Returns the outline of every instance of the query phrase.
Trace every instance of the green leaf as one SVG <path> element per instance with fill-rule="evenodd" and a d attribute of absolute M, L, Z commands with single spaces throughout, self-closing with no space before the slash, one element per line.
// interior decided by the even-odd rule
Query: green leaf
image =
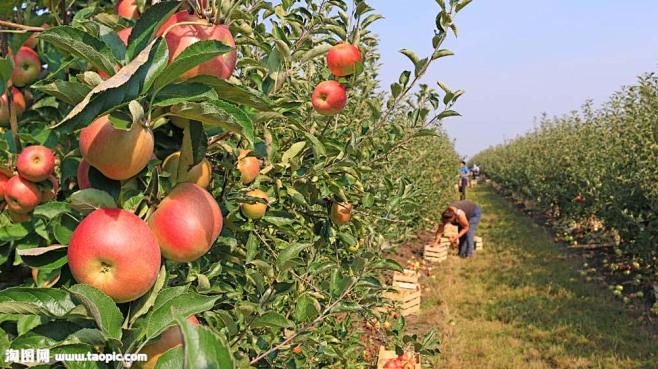
<path fill-rule="evenodd" d="M 287 328 L 291 328 L 295 325 L 281 314 L 273 311 L 270 311 L 254 319 L 252 323 L 252 327 L 257 328 L 280 328 L 278 329 Z"/>
<path fill-rule="evenodd" d="M 153 307 L 160 292 L 165 285 L 167 280 L 167 273 L 166 266 L 162 265 L 155 283 L 152 289 L 145 295 L 140 298 L 137 302 L 132 305 L 131 310 L 135 312 L 131 313 L 130 321 L 133 322 L 138 318 L 142 316 L 147 314 L 149 310 Z"/>
<path fill-rule="evenodd" d="M 34 216 L 40 216 L 44 217 L 48 219 L 52 219 L 62 214 L 66 213 L 70 211 L 70 207 L 68 203 L 64 202 L 53 201 L 49 201 L 48 203 L 42 204 L 38 206 L 34 209 Z"/>
<path fill-rule="evenodd" d="M 76 28 L 67 25 L 48 28 L 41 33 L 36 37 L 52 45 L 59 50 L 65 53 L 87 61 L 97 69 L 109 74 L 114 74 L 115 65 L 119 63 L 115 58 L 109 46 L 102 41 L 88 33 Z"/>
<path fill-rule="evenodd" d="M 29 228 L 25 225 L 21 223 L 17 224 L 11 224 L 0 227 L 0 241 L 13 241 L 18 240 L 23 238 L 29 234 Z"/>
<path fill-rule="evenodd" d="M 406 56 L 415 66 L 418 63 L 419 59 L 419 57 L 411 50 L 407 49 L 403 49 L 399 51 L 399 52 Z"/>
<path fill-rule="evenodd" d="M 267 215 L 263 217 L 264 221 L 274 225 L 278 227 L 283 227 L 295 223 L 295 220 L 291 218 L 280 217 L 276 216 L 271 216 Z"/>
<path fill-rule="evenodd" d="M 297 258 L 300 252 L 306 248 L 310 246 L 310 244 L 296 243 L 289 246 L 280 252 L 277 258 L 276 262 L 279 269 L 283 270 L 287 270 L 287 265 L 292 259 Z"/>
<path fill-rule="evenodd" d="M 179 369 L 184 367 L 184 362 L 183 364 L 184 356 L 183 349 L 180 345 L 174 348 L 167 351 L 159 357 L 154 368 L 155 369 Z"/>
<path fill-rule="evenodd" d="M 60 100 L 70 105 L 75 105 L 82 101 L 92 88 L 88 85 L 74 81 L 55 80 L 54 82 L 46 84 L 36 84 L 32 85 L 32 88 L 55 97 Z"/>
<path fill-rule="evenodd" d="M 89 213 L 100 208 L 116 208 L 118 207 L 113 197 L 107 192 L 91 188 L 80 190 L 73 193 L 70 197 L 71 207 L 83 213 Z"/>
<path fill-rule="evenodd" d="M 306 321 L 310 321 L 314 319 L 319 315 L 321 307 L 319 303 L 315 298 L 308 294 L 302 294 L 297 300 L 293 316 L 296 320 L 301 322 Z"/>
<path fill-rule="evenodd" d="M 353 236 L 351 234 L 340 232 L 337 236 L 340 240 L 343 243 L 347 246 L 353 246 L 357 244 L 357 239 Z"/>
<path fill-rule="evenodd" d="M 0 91 L 0 94 L 4 93 L 4 89 L 7 82 L 11 79 L 13 71 L 14 66 L 13 59 L 9 57 L 2 57 L 0 60 L 0 88 L 2 88 L 2 91 Z"/>
<path fill-rule="evenodd" d="M 208 328 L 200 325 L 196 326 L 187 321 L 185 315 L 176 314 L 176 322 L 182 331 L 184 342 L 184 364 L 181 368 L 208 369 L 235 369 L 235 362 L 229 345 L 225 338 L 215 333 Z"/>
<path fill-rule="evenodd" d="M 182 2 L 168 1 L 170 2 L 160 2 L 149 7 L 139 18 L 134 27 L 128 40 L 128 45 L 126 51 L 126 60 L 132 60 L 144 50 L 151 41 L 153 37 L 160 28 L 178 9 Z"/>
<path fill-rule="evenodd" d="M 108 296 L 99 290 L 91 286 L 83 284 L 78 284 L 69 288 L 73 298 L 85 306 L 89 315 L 93 317 L 101 331 L 108 337 L 120 341 L 122 336 L 122 329 L 123 315 L 113 300 Z"/>
<path fill-rule="evenodd" d="M 169 106 L 185 102 L 196 102 L 212 100 L 217 100 L 218 96 L 217 92 L 209 86 L 204 85 L 200 83 L 180 83 L 168 85 L 158 92 L 157 96 L 154 100 L 153 106 Z"/>
<path fill-rule="evenodd" d="M 69 129 L 74 129 L 83 124 L 88 124 L 101 115 L 128 103 L 137 98 L 147 89 L 153 78 L 166 65 L 167 57 L 167 46 L 161 38 L 150 44 L 136 57 L 127 65 L 122 68 L 115 74 L 92 89 L 82 101 L 76 105 L 60 123 L 56 124 L 53 128 L 65 125 Z"/>
<path fill-rule="evenodd" d="M 205 62 L 232 51 L 234 49 L 219 41 L 213 40 L 204 40 L 195 43 L 184 49 L 159 75 L 156 79 L 153 85 L 155 90 L 159 90 L 163 87 L 177 80 L 182 75 L 189 70 Z"/>
<path fill-rule="evenodd" d="M 443 119 L 448 117 L 457 116 L 461 116 L 458 112 L 451 110 L 446 110 L 437 115 L 437 119 Z"/>
<path fill-rule="evenodd" d="M 27 265 L 31 267 L 37 268 L 52 269 L 59 268 L 65 265 L 67 261 L 67 246 L 63 245 L 54 245 L 46 247 L 41 247 L 26 249 L 18 249 L 17 252 L 21 257 L 22 261 Z"/>
<path fill-rule="evenodd" d="M 404 270 L 403 266 L 399 263 L 396 261 L 392 259 L 384 259 L 374 264 L 373 268 L 376 269 L 380 269 L 394 271 L 403 272 Z"/>
<path fill-rule="evenodd" d="M 306 145 L 306 141 L 301 141 L 296 143 L 295 143 L 287 150 L 286 150 L 282 156 L 281 163 L 285 164 L 289 163 L 290 160 L 295 157 L 303 150 Z"/>
<path fill-rule="evenodd" d="M 212 309 L 219 296 L 206 296 L 193 292 L 186 292 L 160 303 L 160 298 L 157 299 L 154 307 L 146 318 L 146 332 L 147 338 L 151 339 L 157 336 L 174 323 L 174 317 L 172 313 L 172 308 L 176 309 L 177 313 L 181 314 L 187 317 Z"/>
<path fill-rule="evenodd" d="M 472 2 L 472 0 L 461 0 L 457 5 L 455 9 L 456 12 L 462 11 L 461 10 Z"/>
<path fill-rule="evenodd" d="M 0 313 L 11 314 L 22 314 L 41 315 L 54 318 L 63 317 L 75 307 L 75 305 L 69 294 L 63 290 L 51 288 L 32 288 L 14 287 L 0 291 Z"/>
<path fill-rule="evenodd" d="M 270 111 L 273 103 L 264 95 L 258 91 L 247 87 L 234 84 L 225 80 L 220 79 L 214 76 L 202 75 L 191 79 L 187 82 L 196 82 L 205 84 L 215 89 L 221 99 L 235 104 L 244 105 L 262 111 Z"/>
<path fill-rule="evenodd" d="M 238 133 L 242 135 L 253 145 L 255 139 L 252 121 L 248 114 L 236 106 L 220 100 L 207 101 L 209 102 L 198 103 L 188 102 L 172 106 L 170 111 L 173 115 L 192 120 L 199 121 L 206 124 L 222 128 L 226 130 Z"/>
<path fill-rule="evenodd" d="M 442 57 L 454 55 L 454 53 L 450 50 L 445 49 L 435 50 L 432 56 L 432 60 L 434 60 Z"/>
<path fill-rule="evenodd" d="M 313 48 L 313 49 L 309 50 L 302 55 L 300 59 L 301 64 L 302 63 L 306 63 L 317 57 L 321 55 L 324 55 L 334 46 L 329 44 L 323 44 L 325 45 L 320 45 Z"/>

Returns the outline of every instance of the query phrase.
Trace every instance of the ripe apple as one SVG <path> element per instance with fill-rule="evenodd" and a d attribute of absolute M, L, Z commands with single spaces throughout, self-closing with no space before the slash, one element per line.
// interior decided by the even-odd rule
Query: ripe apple
<path fill-rule="evenodd" d="M 59 181 L 55 176 L 51 175 L 44 183 L 46 187 L 45 189 L 41 191 L 42 197 L 42 202 L 50 201 L 56 198 L 59 187 Z"/>
<path fill-rule="evenodd" d="M 112 125 L 107 116 L 102 116 L 80 131 L 80 150 L 83 158 L 108 178 L 118 180 L 123 180 L 133 177 L 146 167 L 153 154 L 154 146 L 154 138 L 150 129 L 138 123 L 133 125 L 127 130 L 116 129 Z"/>
<path fill-rule="evenodd" d="M 121 209 L 109 209 L 101 208 L 93 211 L 75 228 L 70 240 L 68 250 L 68 265 L 76 282 L 90 285 L 100 290 L 117 302 L 122 303 L 132 301 L 144 295 L 155 283 L 161 264 L 161 254 L 155 237 L 145 222 L 134 214 Z"/>
<path fill-rule="evenodd" d="M 357 65 L 362 62 L 361 55 L 357 47 L 347 43 L 339 43 L 330 49 L 327 54 L 327 64 L 330 71 L 336 76 L 340 77 L 349 75 L 355 73 L 357 69 Z"/>
<path fill-rule="evenodd" d="M 323 81 L 316 86 L 312 94 L 312 104 L 315 110 L 320 114 L 329 116 L 340 113 L 345 107 L 347 100 L 347 96 L 345 88 L 339 83 L 330 79 L 329 81 Z"/>
<path fill-rule="evenodd" d="M 178 171 L 178 166 L 181 152 L 174 152 L 165 159 L 162 165 L 163 170 L 173 175 L 176 183 L 194 183 L 204 188 L 207 188 L 212 178 L 212 167 L 209 161 L 205 158 L 200 162 L 189 170 L 186 177 L 182 179 L 175 177 Z"/>
<path fill-rule="evenodd" d="M 90 165 L 85 159 L 81 159 L 77 171 L 77 182 L 79 189 L 83 189 L 92 188 L 89 176 Z"/>
<path fill-rule="evenodd" d="M 10 178 L 5 185 L 5 199 L 9 211 L 20 214 L 24 214 L 29 212 L 35 208 L 41 201 L 41 193 L 37 185 L 22 177 L 17 175 Z"/>
<path fill-rule="evenodd" d="M 201 40 L 216 40 L 221 42 L 230 47 L 235 47 L 235 42 L 229 30 L 228 26 L 209 24 L 208 26 L 191 24 L 184 25 L 172 26 L 177 23 L 184 22 L 194 22 L 207 23 L 207 21 L 185 11 L 180 11 L 172 16 L 157 32 L 157 37 L 167 32 L 165 37 L 169 51 L 169 59 L 170 63 L 174 59 L 185 49 L 189 46 Z M 227 79 L 232 75 L 237 59 L 237 50 L 232 51 L 216 57 L 197 66 L 186 72 L 181 78 L 183 80 L 200 75 L 211 75 L 223 79 Z"/>
<path fill-rule="evenodd" d="M 5 191 L 5 189 L 6 185 L 10 178 L 10 176 L 6 175 L 5 174 L 0 172 L 0 202 L 4 201 Z"/>
<path fill-rule="evenodd" d="M 137 3 L 137 0 L 119 0 L 116 5 L 115 9 L 118 15 L 124 18 L 133 19 L 139 19 L 140 15 Z"/>
<path fill-rule="evenodd" d="M 23 45 L 14 57 L 14 63 L 15 65 L 12 74 L 12 80 L 15 86 L 21 87 L 28 85 L 37 80 L 41 71 L 41 62 L 37 53 L 32 49 Z"/>
<path fill-rule="evenodd" d="M 392 358 L 394 359 L 390 359 L 384 364 L 383 369 L 402 369 L 402 367 L 400 364 L 400 363 L 397 358 Z"/>
<path fill-rule="evenodd" d="M 133 29 L 132 27 L 128 27 L 118 31 L 117 32 L 118 37 L 120 38 L 122 42 L 126 45 L 128 44 L 128 40 L 131 34 Z"/>
<path fill-rule="evenodd" d="M 24 178 L 33 182 L 40 182 L 46 180 L 52 173 L 54 169 L 56 160 L 54 152 L 50 148 L 40 145 L 34 145 L 24 148 L 18 157 L 16 163 L 18 173 Z"/>
<path fill-rule="evenodd" d="M 14 87 L 12 90 L 12 107 L 14 110 L 17 118 L 25 111 L 26 107 L 26 102 L 24 96 L 19 89 Z M 8 127 L 10 122 L 10 118 L 8 106 L 7 91 L 0 97 L 0 127 L 4 126 Z"/>
<path fill-rule="evenodd" d="M 333 223 L 338 225 L 342 225 L 346 224 L 350 221 L 351 217 L 352 205 L 351 203 L 343 203 L 333 202 L 331 209 L 331 218 Z"/>
<path fill-rule="evenodd" d="M 268 205 L 263 203 L 258 202 L 253 204 L 245 203 L 241 204 L 242 211 L 244 215 L 248 218 L 253 219 L 257 219 L 261 218 L 265 215 Z M 270 200 L 269 199 L 268 194 L 263 191 L 259 189 L 255 189 L 246 193 L 247 196 L 260 198 L 265 200 L 266 202 Z"/>
<path fill-rule="evenodd" d="M 181 330 L 178 326 L 172 326 L 167 329 L 154 341 L 150 342 L 144 346 L 140 353 L 146 354 L 149 359 L 145 362 L 136 362 L 135 364 L 137 369 L 154 369 L 159 358 L 167 351 L 183 344 L 183 338 Z M 199 325 L 200 323 L 194 315 L 187 318 L 188 322 L 194 325 Z"/>
<path fill-rule="evenodd" d="M 191 262 L 206 254 L 220 234 L 223 223 L 223 218 L 219 206 L 211 194 L 201 187 L 192 183 L 180 183 L 172 191 L 159 205 L 148 221 L 150 227 L 157 240 L 162 253 L 165 258 L 179 262 Z"/>
<path fill-rule="evenodd" d="M 248 184 L 254 181 L 258 175 L 260 171 L 260 163 L 256 157 L 248 156 L 249 150 L 240 150 L 238 163 L 237 167 L 241 174 L 241 180 L 244 185 Z"/>

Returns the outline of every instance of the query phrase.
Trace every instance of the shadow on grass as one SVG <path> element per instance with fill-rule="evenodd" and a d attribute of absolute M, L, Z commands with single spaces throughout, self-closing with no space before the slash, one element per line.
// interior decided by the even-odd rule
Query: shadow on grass
<path fill-rule="evenodd" d="M 639 315 L 629 311 L 602 286 L 585 282 L 577 273 L 579 257 L 567 254 L 564 249 L 552 242 L 549 233 L 488 188 L 479 188 L 472 192 L 475 198 L 483 207 L 482 227 L 479 232 L 489 246 L 482 256 L 476 265 L 479 270 L 463 269 L 460 276 L 467 278 L 463 283 L 481 283 L 483 288 L 490 294 L 478 311 L 482 318 L 489 321 L 499 321 L 516 327 L 517 338 L 531 342 L 541 358 L 556 368 L 637 368 L 658 369 L 658 329 L 638 322 Z"/>

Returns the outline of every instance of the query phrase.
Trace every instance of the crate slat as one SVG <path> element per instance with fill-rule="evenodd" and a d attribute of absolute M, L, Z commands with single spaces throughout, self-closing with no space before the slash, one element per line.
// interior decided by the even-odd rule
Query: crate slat
<path fill-rule="evenodd" d="M 400 288 L 396 288 L 395 287 L 396 291 L 388 292 L 384 293 L 384 297 L 388 298 L 399 303 L 401 310 L 401 315 L 406 316 L 420 312 L 421 294 L 422 296 L 420 286 L 417 285 L 414 290 Z"/>

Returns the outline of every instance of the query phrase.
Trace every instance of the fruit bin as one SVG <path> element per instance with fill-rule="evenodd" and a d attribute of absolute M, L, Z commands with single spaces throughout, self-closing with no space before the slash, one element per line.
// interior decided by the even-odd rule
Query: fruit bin
<path fill-rule="evenodd" d="M 405 269 L 404 272 L 394 272 L 393 279 L 393 287 L 398 288 L 415 290 L 418 285 L 419 274 L 416 270 Z"/>
<path fill-rule="evenodd" d="M 378 357 L 377 365 L 377 369 L 383 369 L 385 364 L 388 360 L 396 358 L 398 356 L 394 350 L 385 350 L 384 346 L 380 346 Z M 415 369 L 421 369 L 421 359 L 420 354 L 414 354 L 415 360 Z"/>
<path fill-rule="evenodd" d="M 407 316 L 411 315 L 416 314 L 420 311 L 421 297 L 421 289 L 419 285 L 418 285 L 413 289 L 402 288 L 396 287 L 394 291 L 384 293 L 384 297 L 392 300 L 396 302 L 400 305 L 400 312 L 402 316 Z"/>

